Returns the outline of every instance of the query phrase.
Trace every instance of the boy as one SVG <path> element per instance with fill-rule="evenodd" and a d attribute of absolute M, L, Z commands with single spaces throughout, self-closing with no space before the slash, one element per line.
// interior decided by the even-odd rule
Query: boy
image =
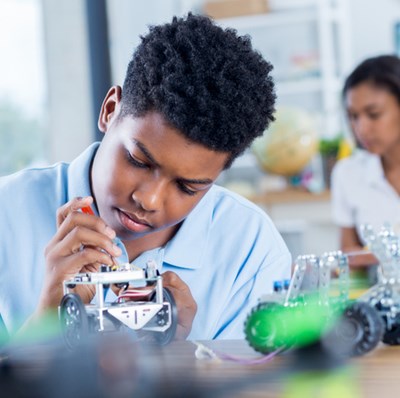
<path fill-rule="evenodd" d="M 259 136 L 273 119 L 275 96 L 270 72 L 273 67 L 253 50 L 248 37 L 238 37 L 233 30 L 223 30 L 206 17 L 189 14 L 186 18 L 174 18 L 171 23 L 152 27 L 134 53 L 128 68 L 123 87 L 114 86 L 107 93 L 100 112 L 98 126 L 105 135 L 101 143 L 95 143 L 70 164 L 58 164 L 49 168 L 25 170 L 2 179 L 0 186 L 1 263 L 0 280 L 0 311 L 10 331 L 18 329 L 23 322 L 34 322 L 46 311 L 57 308 L 62 296 L 62 281 L 78 272 L 95 271 L 102 264 L 112 264 L 114 258 L 119 262 L 130 261 L 141 267 L 152 257 L 160 264 L 164 285 L 171 290 L 178 307 L 177 339 L 242 338 L 245 317 L 260 295 L 271 289 L 273 280 L 288 278 L 290 273 L 290 255 L 282 239 L 270 220 L 260 209 L 248 201 L 214 184 L 219 174 Z M 88 288 L 75 289 L 85 303 L 92 301 L 94 292 Z M 78 211 L 90 205 L 96 216 Z"/>

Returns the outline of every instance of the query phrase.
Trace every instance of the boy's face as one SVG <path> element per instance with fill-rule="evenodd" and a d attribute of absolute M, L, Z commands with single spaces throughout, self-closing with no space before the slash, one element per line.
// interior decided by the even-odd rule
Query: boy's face
<path fill-rule="evenodd" d="M 131 240 L 155 233 L 151 236 L 168 236 L 168 231 L 174 231 L 177 225 L 188 215 L 210 188 L 226 164 L 229 154 L 220 152 L 216 152 L 196 143 L 189 141 L 176 129 L 168 125 L 160 114 L 150 113 L 143 117 L 135 118 L 128 116 L 117 119 L 120 109 L 118 91 L 111 89 L 103 105 L 98 125 L 105 135 L 93 161 L 91 177 L 92 189 L 100 215 L 122 240 Z"/>

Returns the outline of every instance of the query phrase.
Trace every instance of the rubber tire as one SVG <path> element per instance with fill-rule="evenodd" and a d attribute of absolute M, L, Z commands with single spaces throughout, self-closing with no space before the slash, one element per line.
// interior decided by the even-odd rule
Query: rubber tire
<path fill-rule="evenodd" d="M 60 303 L 60 321 L 64 340 L 68 348 L 74 349 L 87 340 L 89 333 L 89 325 L 88 318 L 85 307 L 79 295 L 73 293 L 69 293 L 64 295 Z M 71 321 L 71 317 L 68 313 L 68 308 L 72 305 L 75 309 L 75 313 L 77 316 L 72 320 L 76 324 L 67 325 L 68 317 Z"/>
<path fill-rule="evenodd" d="M 386 330 L 383 336 L 382 340 L 385 344 L 392 345 L 400 345 L 400 316 L 397 316 L 396 322 L 394 326 L 393 326 L 391 330 Z"/>
<path fill-rule="evenodd" d="M 268 346 L 268 336 L 260 336 L 260 328 L 254 327 L 252 317 L 261 311 L 272 311 L 280 305 L 276 303 L 267 303 L 261 303 L 256 306 L 252 309 L 250 313 L 247 317 L 244 326 L 244 331 L 245 337 L 248 343 L 254 350 L 263 354 L 267 354 L 275 351 L 277 347 L 273 346 Z"/>
<path fill-rule="evenodd" d="M 377 309 L 366 302 L 354 302 L 345 309 L 341 318 L 334 329 L 334 334 L 330 333 L 329 335 L 334 338 L 330 345 L 333 350 L 340 351 L 341 347 L 344 353 L 350 356 L 361 356 L 373 350 L 382 339 L 385 327 L 382 319 Z M 345 326 L 348 332 L 352 327 L 354 334 L 346 336 Z"/>

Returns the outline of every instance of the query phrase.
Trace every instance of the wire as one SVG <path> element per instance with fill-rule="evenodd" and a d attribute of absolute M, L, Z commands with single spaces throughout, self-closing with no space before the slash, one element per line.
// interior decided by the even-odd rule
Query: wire
<path fill-rule="evenodd" d="M 150 295 L 154 290 L 155 289 L 134 289 L 130 288 L 129 290 L 126 290 L 117 297 L 117 302 L 121 302 L 121 300 L 128 298 L 134 299 L 143 298 L 144 298 Z"/>
<path fill-rule="evenodd" d="M 197 347 L 195 355 L 197 359 L 216 359 L 235 362 L 238 363 L 248 365 L 260 364 L 268 362 L 275 358 L 281 352 L 285 351 L 286 347 L 281 347 L 274 351 L 268 354 L 261 357 L 253 358 L 247 358 L 236 356 L 231 355 L 223 352 L 213 350 L 209 347 L 205 346 L 204 344 L 197 341 L 192 341 Z"/>

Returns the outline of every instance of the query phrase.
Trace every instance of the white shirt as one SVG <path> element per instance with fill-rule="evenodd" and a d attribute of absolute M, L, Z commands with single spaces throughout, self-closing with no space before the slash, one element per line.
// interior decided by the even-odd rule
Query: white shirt
<path fill-rule="evenodd" d="M 332 205 L 334 222 L 341 227 L 355 227 L 360 237 L 360 228 L 361 224 L 371 224 L 377 233 L 385 223 L 389 223 L 394 229 L 396 233 L 400 232 L 400 197 L 393 187 L 385 177 L 380 157 L 363 150 L 358 150 L 355 154 L 338 162 L 335 166 L 332 175 Z"/>

